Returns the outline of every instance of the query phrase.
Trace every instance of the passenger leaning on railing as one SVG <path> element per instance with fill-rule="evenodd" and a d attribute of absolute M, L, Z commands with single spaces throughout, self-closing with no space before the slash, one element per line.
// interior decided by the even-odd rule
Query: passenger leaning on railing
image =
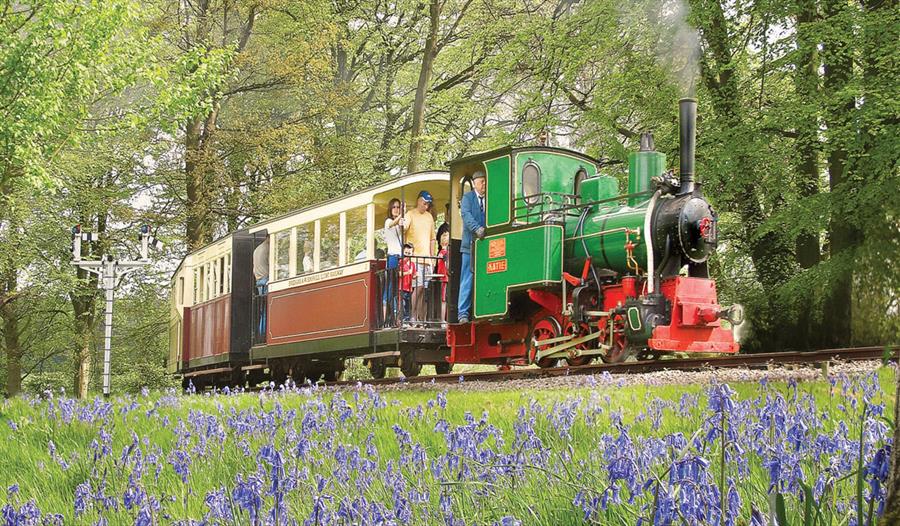
<path fill-rule="evenodd" d="M 397 309 L 397 270 L 403 250 L 402 245 L 402 231 L 404 220 L 402 216 L 401 201 L 394 197 L 388 204 L 388 212 L 384 227 L 384 239 L 387 246 L 387 256 L 383 291 L 382 298 L 383 318 L 385 326 L 393 325 L 394 320 Z"/>

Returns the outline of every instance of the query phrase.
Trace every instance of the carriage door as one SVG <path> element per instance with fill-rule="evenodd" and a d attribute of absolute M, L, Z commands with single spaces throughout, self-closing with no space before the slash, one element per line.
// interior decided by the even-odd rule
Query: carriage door
<path fill-rule="evenodd" d="M 262 230 L 253 233 L 253 250 L 252 263 L 253 273 L 252 277 L 253 281 L 251 309 L 252 328 L 252 346 L 261 345 L 266 343 L 266 320 L 268 284 L 260 285 L 263 276 L 267 284 L 269 277 L 269 243 L 267 230 Z"/>

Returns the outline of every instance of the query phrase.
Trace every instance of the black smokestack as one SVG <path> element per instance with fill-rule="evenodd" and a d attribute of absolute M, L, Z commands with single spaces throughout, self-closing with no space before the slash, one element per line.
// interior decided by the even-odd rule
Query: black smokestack
<path fill-rule="evenodd" d="M 697 103 L 696 99 L 688 98 L 683 98 L 679 102 L 680 144 L 680 178 L 681 192 L 686 193 L 692 192 L 694 187 L 696 132 L 696 125 Z"/>

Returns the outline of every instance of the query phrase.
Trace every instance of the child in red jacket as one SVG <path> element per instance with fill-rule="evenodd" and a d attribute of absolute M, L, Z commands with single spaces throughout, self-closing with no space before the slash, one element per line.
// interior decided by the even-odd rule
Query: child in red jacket
<path fill-rule="evenodd" d="M 400 290 L 403 318 L 404 323 L 410 321 L 410 313 L 412 286 L 413 278 L 417 271 L 416 265 L 411 258 L 413 254 L 413 246 L 409 243 L 405 243 L 403 247 L 403 257 L 399 265 L 400 283 Z"/>
<path fill-rule="evenodd" d="M 448 281 L 449 269 L 449 248 L 450 234 L 448 230 L 442 233 L 440 240 L 440 250 L 437 255 L 438 259 L 437 261 L 436 272 L 440 277 L 441 285 L 441 291 L 442 311 L 441 309 L 442 320 L 446 321 L 446 289 Z"/>

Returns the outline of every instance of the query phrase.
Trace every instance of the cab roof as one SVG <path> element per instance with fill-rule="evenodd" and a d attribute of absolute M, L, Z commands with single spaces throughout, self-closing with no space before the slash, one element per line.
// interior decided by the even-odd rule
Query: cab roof
<path fill-rule="evenodd" d="M 563 154 L 580 158 L 595 165 L 600 166 L 607 164 L 606 161 L 594 158 L 577 151 L 563 148 L 543 146 L 515 147 L 507 146 L 492 150 L 473 154 L 455 159 L 446 164 L 452 170 L 454 166 L 464 164 L 491 159 L 507 155 L 529 152 L 542 152 Z"/>

